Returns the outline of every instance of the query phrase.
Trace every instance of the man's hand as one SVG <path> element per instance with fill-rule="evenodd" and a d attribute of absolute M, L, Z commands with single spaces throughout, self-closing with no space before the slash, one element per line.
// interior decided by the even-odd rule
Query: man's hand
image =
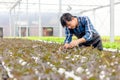
<path fill-rule="evenodd" d="M 60 52 L 61 50 L 71 48 L 71 47 L 69 43 L 66 43 L 66 45 L 65 43 L 63 47 L 62 45 L 59 49 Z"/>
<path fill-rule="evenodd" d="M 80 41 L 79 43 L 79 40 L 73 40 L 70 44 L 70 45 L 72 48 L 79 45 Z"/>
<path fill-rule="evenodd" d="M 68 48 L 72 48 L 72 46 L 68 43 L 66 43 L 63 47 L 63 48 L 68 49 Z"/>
<path fill-rule="evenodd" d="M 72 48 L 79 45 L 81 43 L 86 42 L 87 41 L 83 38 L 79 38 L 81 39 L 74 40 L 71 42 L 70 43 L 66 43 L 63 47 L 65 49 Z"/>
<path fill-rule="evenodd" d="M 73 47 L 77 46 L 81 43 L 82 43 L 86 42 L 85 38 L 79 38 L 81 39 L 74 40 L 69 44 Z"/>
<path fill-rule="evenodd" d="M 75 40 L 70 43 L 67 43 L 62 47 L 66 49 L 76 47 L 74 46 L 78 46 L 79 42 L 78 40 Z"/>

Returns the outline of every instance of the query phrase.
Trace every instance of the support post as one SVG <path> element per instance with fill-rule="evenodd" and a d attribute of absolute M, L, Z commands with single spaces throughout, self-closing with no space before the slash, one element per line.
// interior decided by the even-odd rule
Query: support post
<path fill-rule="evenodd" d="M 58 21 L 59 19 L 60 18 L 62 11 L 62 0 L 59 0 L 59 16 Z M 60 31 L 59 29 L 60 33 L 59 31 L 59 37 L 62 37 L 62 28 L 60 22 L 60 21 L 57 22 L 59 23 L 59 27 Z"/>
<path fill-rule="evenodd" d="M 39 0 L 39 5 L 38 3 L 39 7 L 39 23 L 38 21 L 39 29 L 38 27 L 39 36 L 42 36 L 42 31 L 43 33 L 42 29 L 41 20 L 41 6 L 40 2 L 42 1 Z"/>
<path fill-rule="evenodd" d="M 110 42 L 114 42 L 114 0 L 110 0 Z"/>
<path fill-rule="evenodd" d="M 12 34 L 12 22 L 11 15 L 11 11 L 9 11 L 9 23 L 10 33 L 9 35 L 11 38 Z"/>

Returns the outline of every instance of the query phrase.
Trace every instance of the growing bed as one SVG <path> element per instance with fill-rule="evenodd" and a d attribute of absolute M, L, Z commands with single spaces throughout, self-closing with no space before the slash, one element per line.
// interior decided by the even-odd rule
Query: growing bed
<path fill-rule="evenodd" d="M 25 80 L 120 80 L 120 53 L 118 52 L 103 51 L 99 51 L 90 47 L 84 48 L 80 48 L 76 47 L 72 49 L 65 49 L 59 50 L 59 48 L 62 44 L 53 43 L 49 43 L 40 41 L 36 41 L 21 39 L 0 39 L 0 80 Z"/>

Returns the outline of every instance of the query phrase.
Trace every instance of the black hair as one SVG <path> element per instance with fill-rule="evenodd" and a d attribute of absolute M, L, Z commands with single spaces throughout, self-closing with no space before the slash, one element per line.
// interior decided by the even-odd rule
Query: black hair
<path fill-rule="evenodd" d="M 60 21 L 62 26 L 65 27 L 67 25 L 66 22 L 67 21 L 71 21 L 73 16 L 69 13 L 65 13 L 61 16 Z"/>

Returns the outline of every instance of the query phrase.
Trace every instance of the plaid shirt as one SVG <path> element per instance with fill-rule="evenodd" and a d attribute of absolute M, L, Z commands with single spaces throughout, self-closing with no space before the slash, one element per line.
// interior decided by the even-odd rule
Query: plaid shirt
<path fill-rule="evenodd" d="M 98 34 L 98 33 L 94 28 L 89 18 L 85 16 L 80 16 L 82 17 L 76 17 L 78 20 L 78 26 L 75 27 L 77 28 L 72 29 L 68 29 L 68 27 L 65 27 L 65 30 L 66 38 L 64 42 L 65 43 L 70 43 L 72 39 L 73 33 L 76 37 L 81 38 L 83 37 L 86 41 L 91 41 L 92 39 L 93 32 L 94 33 Z"/>

